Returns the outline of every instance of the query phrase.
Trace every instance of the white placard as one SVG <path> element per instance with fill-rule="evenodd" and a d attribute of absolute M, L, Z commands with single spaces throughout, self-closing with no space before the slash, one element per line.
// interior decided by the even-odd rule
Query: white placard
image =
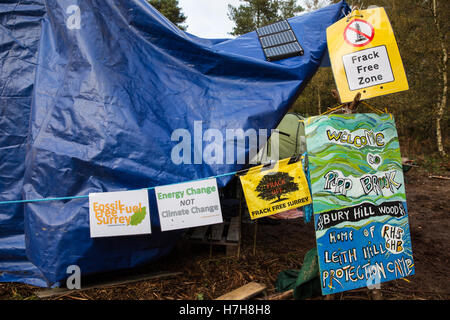
<path fill-rule="evenodd" d="M 394 77 L 386 47 L 383 45 L 380 46 L 354 52 L 343 56 L 343 62 L 348 83 L 350 90 L 357 90 L 383 84 L 394 81 Z"/>
<path fill-rule="evenodd" d="M 154 188 L 156 196 L 161 227 L 161 231 L 166 231 L 215 224 L 223 222 L 217 183 L 215 178 L 198 181 L 158 187 Z"/>
<path fill-rule="evenodd" d="M 89 194 L 90 231 L 91 238 L 96 237 L 124 236 L 128 235 L 151 234 L 151 229 L 150 216 L 148 198 L 148 192 L 145 188 L 144 190 L 97 193 Z"/>

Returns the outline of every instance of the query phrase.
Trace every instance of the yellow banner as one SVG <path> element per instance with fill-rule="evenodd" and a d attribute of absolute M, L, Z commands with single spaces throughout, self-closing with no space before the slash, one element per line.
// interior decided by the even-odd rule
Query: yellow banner
<path fill-rule="evenodd" d="M 392 28 L 384 8 L 376 8 L 364 10 L 356 10 L 346 17 L 327 28 L 327 42 L 332 69 L 339 95 L 343 103 L 352 101 L 358 92 L 361 93 L 361 99 L 366 99 L 377 96 L 408 90 L 408 83 Z"/>
<path fill-rule="evenodd" d="M 258 166 L 249 170 L 246 175 L 241 176 L 240 178 L 251 219 L 255 219 L 272 215 L 309 204 L 311 203 L 311 197 L 307 182 L 301 161 L 289 163 L 290 158 L 278 161 L 273 167 Z"/>

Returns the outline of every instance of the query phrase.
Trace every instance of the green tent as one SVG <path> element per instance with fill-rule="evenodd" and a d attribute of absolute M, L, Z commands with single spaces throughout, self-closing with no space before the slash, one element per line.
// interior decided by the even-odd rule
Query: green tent
<path fill-rule="evenodd" d="M 256 163 L 267 163 L 273 160 L 275 160 L 287 158 L 297 154 L 303 154 L 306 150 L 306 142 L 304 124 L 302 120 L 305 118 L 296 113 L 287 113 L 281 121 L 269 139 L 264 148 L 256 155 L 257 159 Z M 276 149 L 278 145 L 279 158 L 277 158 L 277 154 Z"/>

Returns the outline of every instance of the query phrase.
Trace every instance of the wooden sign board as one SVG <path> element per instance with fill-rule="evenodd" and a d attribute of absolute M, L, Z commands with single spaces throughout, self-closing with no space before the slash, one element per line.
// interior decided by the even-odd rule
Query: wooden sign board
<path fill-rule="evenodd" d="M 370 288 L 384 282 L 413 275 L 415 271 L 410 237 L 404 180 L 398 138 L 394 120 L 392 115 L 358 114 L 311 117 L 306 120 L 306 133 L 317 245 L 322 291 L 323 295 L 364 287 Z"/>

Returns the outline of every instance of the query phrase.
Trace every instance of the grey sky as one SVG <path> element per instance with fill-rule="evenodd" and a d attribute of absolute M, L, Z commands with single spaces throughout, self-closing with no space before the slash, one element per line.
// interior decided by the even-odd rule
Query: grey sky
<path fill-rule="evenodd" d="M 183 12 L 187 17 L 186 23 L 188 26 L 187 31 L 190 33 L 203 38 L 232 38 L 233 36 L 229 35 L 233 28 L 234 24 L 228 17 L 228 5 L 238 6 L 241 2 L 238 0 L 178 0 Z M 305 8 L 305 4 L 306 0 L 298 0 L 297 2 Z M 329 0 L 318 0 L 321 6 L 329 2 Z"/>
<path fill-rule="evenodd" d="M 234 25 L 227 15 L 228 9 L 228 4 L 235 6 L 239 5 L 239 0 L 179 0 L 179 4 L 183 12 L 187 17 L 186 23 L 188 26 L 187 32 L 203 38 L 231 38 L 232 36 L 228 34 L 232 29 Z"/>

